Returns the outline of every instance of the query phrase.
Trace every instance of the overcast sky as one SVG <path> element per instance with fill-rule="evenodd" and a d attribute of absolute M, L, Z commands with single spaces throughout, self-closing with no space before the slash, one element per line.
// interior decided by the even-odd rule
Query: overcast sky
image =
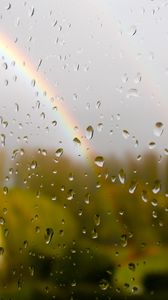
<path fill-rule="evenodd" d="M 149 148 L 149 143 L 156 142 L 155 149 L 164 155 L 164 149 L 168 147 L 168 129 L 167 122 L 168 100 L 168 56 L 168 1 L 134 0 L 56 0 L 41 1 L 37 0 L 28 1 L 14 0 L 8 1 L 0 0 L 0 33 L 6 36 L 34 67 L 54 90 L 60 102 L 65 106 L 72 118 L 76 119 L 76 124 L 85 135 L 87 126 L 92 126 L 94 130 L 93 138 L 89 142 L 90 146 L 96 154 L 113 153 L 122 154 L 129 149 L 136 155 Z M 0 115 L 3 121 L 0 125 L 0 133 L 6 135 L 6 147 L 38 146 L 42 148 L 63 146 L 65 153 L 77 155 L 80 151 L 74 147 L 73 138 L 79 134 L 76 130 L 73 135 L 63 124 L 59 115 L 54 111 L 48 99 L 42 95 L 41 91 L 36 95 L 37 89 L 30 84 L 32 79 L 23 73 L 17 66 L 12 64 L 13 58 L 7 57 L 0 46 Z M 161 132 L 154 130 L 156 122 L 162 122 L 163 126 Z M 5 129 L 4 121 L 8 121 L 8 125 Z M 15 103 L 19 103 L 19 111 L 18 111 Z M 53 122 L 57 120 L 58 124 L 55 127 Z M 83 145 L 85 138 L 81 138 Z"/>

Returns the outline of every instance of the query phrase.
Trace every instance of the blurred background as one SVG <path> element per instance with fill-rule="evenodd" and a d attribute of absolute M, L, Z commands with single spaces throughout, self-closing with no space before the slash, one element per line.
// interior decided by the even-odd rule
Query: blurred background
<path fill-rule="evenodd" d="M 168 223 L 168 167 L 167 84 L 168 66 L 167 55 L 168 46 L 167 37 L 167 16 L 168 2 L 159 0 L 154 1 L 112 0 L 73 0 L 69 1 L 61 0 L 37 1 L 1 0 L 0 5 L 0 294 L 3 299 L 159 299 L 167 299 L 168 291 L 167 227 Z"/>

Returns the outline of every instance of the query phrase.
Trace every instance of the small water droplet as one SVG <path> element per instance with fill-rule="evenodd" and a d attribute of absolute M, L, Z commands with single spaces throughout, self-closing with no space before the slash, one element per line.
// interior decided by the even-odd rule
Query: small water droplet
<path fill-rule="evenodd" d="M 90 140 L 93 138 L 94 130 L 92 126 L 90 124 L 86 129 L 86 137 L 89 141 Z"/>
<path fill-rule="evenodd" d="M 124 184 L 126 180 L 126 175 L 124 170 L 122 168 L 119 172 L 118 176 L 121 183 Z"/>
<path fill-rule="evenodd" d="M 73 200 L 75 195 L 75 191 L 74 193 L 73 189 L 69 189 L 67 196 L 67 200 Z"/>
<path fill-rule="evenodd" d="M 0 256 L 4 254 L 4 248 L 2 247 L 0 247 Z"/>
<path fill-rule="evenodd" d="M 52 125 L 55 127 L 57 125 L 57 121 L 55 119 L 53 122 L 52 120 Z"/>
<path fill-rule="evenodd" d="M 149 149 L 154 149 L 156 147 L 156 143 L 152 141 L 152 142 L 149 143 Z"/>
<path fill-rule="evenodd" d="M 99 123 L 97 126 L 97 131 L 100 132 L 103 130 L 103 123 Z"/>
<path fill-rule="evenodd" d="M 130 88 L 132 89 L 129 89 L 127 94 L 127 98 L 133 97 L 134 98 L 138 97 L 138 90 L 134 88 Z"/>
<path fill-rule="evenodd" d="M 147 191 L 145 190 L 143 190 L 141 196 L 142 199 L 146 204 L 148 201 Z"/>
<path fill-rule="evenodd" d="M 155 123 L 155 126 L 153 132 L 155 136 L 160 137 L 162 134 L 164 130 L 164 126 L 162 122 L 159 122 Z"/>
<path fill-rule="evenodd" d="M 126 139 L 128 139 L 129 135 L 129 132 L 127 130 L 123 130 L 122 134 L 123 132 L 123 137 Z"/>
<path fill-rule="evenodd" d="M 128 81 L 128 77 L 127 73 L 124 73 L 122 78 L 122 82 L 125 83 Z"/>
<path fill-rule="evenodd" d="M 34 159 L 31 163 L 31 167 L 30 165 L 31 169 L 36 169 L 37 167 L 37 163 Z"/>
<path fill-rule="evenodd" d="M 31 83 L 32 87 L 35 87 L 36 83 L 36 80 L 34 79 L 30 81 L 32 82 Z"/>
<path fill-rule="evenodd" d="M 52 228 L 46 228 L 45 241 L 46 244 L 50 244 L 54 234 L 54 232 Z"/>
<path fill-rule="evenodd" d="M 63 154 L 63 148 L 58 148 L 60 149 L 57 149 L 55 153 L 56 157 L 61 157 Z"/>
<path fill-rule="evenodd" d="M 33 277 L 34 275 L 35 270 L 34 266 L 29 266 L 29 268 L 30 276 Z"/>
<path fill-rule="evenodd" d="M 109 287 L 109 283 L 106 279 L 102 279 L 101 281 L 100 279 L 99 286 L 101 290 L 107 290 Z"/>
<path fill-rule="evenodd" d="M 97 101 L 96 105 L 96 109 L 99 109 L 101 105 L 101 101 Z"/>
<path fill-rule="evenodd" d="M 76 146 L 80 146 L 81 144 L 81 142 L 79 138 L 75 137 L 73 140 L 73 141 L 75 145 Z"/>
<path fill-rule="evenodd" d="M 3 189 L 3 194 L 6 195 L 8 194 L 8 187 L 4 186 Z"/>
<path fill-rule="evenodd" d="M 154 183 L 154 185 L 152 189 L 153 193 L 156 194 L 160 192 L 161 188 L 161 182 L 158 180 L 157 179 Z"/>
<path fill-rule="evenodd" d="M 132 271 L 135 271 L 136 267 L 134 263 L 133 264 L 132 262 L 128 264 L 128 268 Z"/>
<path fill-rule="evenodd" d="M 3 217 L 0 217 L 0 225 L 4 225 L 5 223 L 5 221 Z"/>
<path fill-rule="evenodd" d="M 132 37 L 133 36 L 137 33 L 137 27 L 134 25 L 133 25 L 129 28 L 128 35 Z"/>
<path fill-rule="evenodd" d="M 136 78 L 135 76 L 134 82 L 137 84 L 141 82 L 142 78 L 141 73 L 137 73 Z"/>
<path fill-rule="evenodd" d="M 104 163 L 104 159 L 103 156 L 98 156 L 94 159 L 96 160 L 94 161 L 97 166 L 99 167 L 103 167 Z"/>
<path fill-rule="evenodd" d="M 135 181 L 131 181 L 129 188 L 129 193 L 133 194 L 135 191 L 137 187 L 137 182 Z"/>
<path fill-rule="evenodd" d="M 99 214 L 95 214 L 94 217 L 94 222 L 96 226 L 99 226 L 100 224 L 100 215 Z"/>

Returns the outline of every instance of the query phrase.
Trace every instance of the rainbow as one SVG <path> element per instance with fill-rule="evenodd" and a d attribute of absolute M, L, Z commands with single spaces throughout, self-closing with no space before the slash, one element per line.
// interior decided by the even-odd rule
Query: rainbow
<path fill-rule="evenodd" d="M 92 165 L 92 157 L 94 152 L 90 149 L 91 146 L 84 133 L 75 119 L 69 112 L 66 107 L 62 103 L 58 101 L 58 97 L 57 92 L 47 81 L 34 66 L 15 45 L 15 43 L 10 41 L 4 34 L 0 33 L 0 52 L 3 58 L 11 62 L 14 62 L 17 68 L 22 74 L 26 80 L 30 80 L 36 88 L 36 90 L 44 96 L 45 96 L 52 106 L 57 108 L 58 116 L 62 125 L 66 132 L 68 132 L 68 136 L 71 140 L 78 139 L 80 145 L 80 149 L 79 151 L 81 156 L 87 160 Z M 78 127 L 78 133 L 73 132 L 75 127 Z"/>

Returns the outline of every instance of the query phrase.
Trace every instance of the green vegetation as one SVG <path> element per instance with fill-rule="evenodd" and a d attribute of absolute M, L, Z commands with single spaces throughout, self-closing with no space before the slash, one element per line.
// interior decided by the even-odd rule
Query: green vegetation
<path fill-rule="evenodd" d="M 119 161 L 112 157 L 107 159 L 104 168 L 95 167 L 91 170 L 82 165 L 70 161 L 57 153 L 31 150 L 27 150 L 21 155 L 15 152 L 8 176 L 9 187 L 5 184 L 3 166 L 1 166 L 2 180 L 0 195 L 0 276 L 1 280 L 0 293 L 2 299 L 156 299 L 167 299 L 168 293 L 168 261 L 167 256 L 168 244 L 167 231 L 168 219 L 166 171 L 165 167 L 166 163 L 159 165 L 157 155 L 145 154 L 141 161 L 135 161 L 128 155 L 127 160 Z M 13 180 L 10 188 L 10 179 Z"/>

